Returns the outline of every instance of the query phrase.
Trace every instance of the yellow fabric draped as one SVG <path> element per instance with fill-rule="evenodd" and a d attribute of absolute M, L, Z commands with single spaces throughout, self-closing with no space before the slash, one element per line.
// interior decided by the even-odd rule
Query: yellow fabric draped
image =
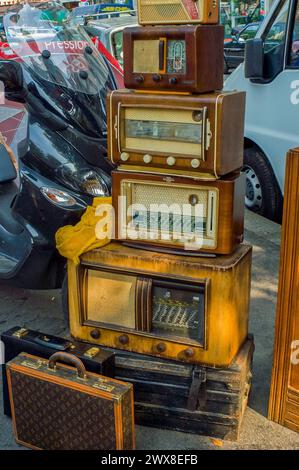
<path fill-rule="evenodd" d="M 79 259 L 80 255 L 95 248 L 99 248 L 108 244 L 111 240 L 112 214 L 111 210 L 108 209 L 112 207 L 112 197 L 99 197 L 94 199 L 92 206 L 88 206 L 80 221 L 74 226 L 70 225 L 60 228 L 56 233 L 56 245 L 57 249 L 62 256 L 71 260 L 76 264 L 79 264 Z"/>

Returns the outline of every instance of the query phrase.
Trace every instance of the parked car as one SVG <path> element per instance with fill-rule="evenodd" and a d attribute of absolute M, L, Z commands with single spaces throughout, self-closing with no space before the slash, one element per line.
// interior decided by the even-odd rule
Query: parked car
<path fill-rule="evenodd" d="M 108 51 L 119 63 L 122 68 L 123 64 L 123 30 L 128 27 L 132 26 L 136 26 L 138 24 L 136 16 L 125 15 L 117 18 L 104 19 L 98 20 L 91 20 L 84 26 L 85 30 L 89 36 L 93 38 L 96 37 L 103 45 Z"/>
<path fill-rule="evenodd" d="M 280 221 L 281 217 L 285 174 L 285 156 L 288 150 L 299 145 L 298 110 L 299 98 L 299 3 L 295 0 L 275 0 L 269 12 L 254 38 L 247 41 L 246 48 L 245 60 L 227 79 L 225 83 L 225 89 L 234 89 L 246 91 L 246 106 L 244 152 L 245 169 L 247 177 L 246 205 L 253 210 L 273 220 Z"/>
<path fill-rule="evenodd" d="M 134 9 L 133 0 L 129 0 L 125 2 L 117 2 L 109 1 L 111 2 L 83 6 L 74 8 L 71 13 L 71 15 L 76 24 L 84 25 L 89 19 L 98 19 L 112 17 L 119 17 L 121 14 L 130 12 Z"/>
<path fill-rule="evenodd" d="M 228 73 L 229 69 L 235 69 L 238 65 L 244 61 L 245 46 L 246 40 L 255 37 L 255 36 L 260 25 L 260 23 L 257 22 L 249 24 L 242 28 L 240 32 L 233 30 L 232 32 L 238 33 L 230 39 L 225 41 L 224 46 L 225 73 Z"/>

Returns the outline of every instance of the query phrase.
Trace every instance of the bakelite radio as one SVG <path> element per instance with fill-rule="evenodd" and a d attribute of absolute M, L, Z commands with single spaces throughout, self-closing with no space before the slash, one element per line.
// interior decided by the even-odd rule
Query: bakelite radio
<path fill-rule="evenodd" d="M 223 52 L 224 30 L 222 25 L 212 25 L 208 26 L 202 25 L 188 26 L 150 27 L 144 27 L 125 28 L 123 34 L 124 64 L 124 77 L 125 87 L 131 89 L 165 90 L 202 93 L 223 89 Z"/>
<path fill-rule="evenodd" d="M 203 172 L 217 178 L 240 168 L 243 164 L 243 144 L 245 93 L 241 92 L 218 92 L 200 95 L 190 95 L 156 94 L 123 90 L 115 90 L 109 94 L 107 106 L 108 114 L 108 155 L 112 162 L 118 165 L 122 164 L 127 169 L 159 173 L 203 176 Z"/>
<path fill-rule="evenodd" d="M 151 175 L 117 171 L 112 173 L 112 191 L 116 225 L 115 238 L 135 245 L 146 246 L 153 246 L 157 251 L 159 247 L 190 251 L 209 252 L 215 254 L 230 254 L 243 241 L 244 217 L 245 178 L 243 174 L 233 174 L 225 179 L 210 181 L 192 181 L 186 178 L 176 177 L 172 178 L 159 175 Z"/>
<path fill-rule="evenodd" d="M 240 245 L 232 255 L 214 258 L 171 255 L 131 248 L 119 243 L 111 243 L 105 247 L 82 255 L 79 267 L 69 260 L 68 265 L 70 324 L 72 337 L 104 346 L 182 361 L 218 366 L 228 366 L 247 337 L 251 263 L 251 246 Z"/>
<path fill-rule="evenodd" d="M 138 22 L 143 25 L 168 24 L 180 24 L 201 23 L 214 24 L 218 22 L 219 18 L 219 0 L 138 0 Z"/>

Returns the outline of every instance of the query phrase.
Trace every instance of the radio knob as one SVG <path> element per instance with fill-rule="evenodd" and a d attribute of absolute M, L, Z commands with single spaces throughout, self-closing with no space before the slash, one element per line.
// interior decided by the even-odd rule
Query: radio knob
<path fill-rule="evenodd" d="M 138 75 L 137 77 L 136 75 L 135 81 L 140 84 L 144 82 L 144 77 L 142 75 Z"/>
<path fill-rule="evenodd" d="M 199 200 L 198 196 L 195 194 L 191 194 L 189 197 L 189 202 L 191 206 L 196 206 L 194 205 L 198 204 Z"/>
<path fill-rule="evenodd" d="M 90 332 L 90 336 L 94 339 L 99 339 L 101 334 L 99 329 L 95 329 Z"/>
<path fill-rule="evenodd" d="M 163 342 L 159 343 L 156 345 L 156 349 L 158 353 L 163 353 L 164 351 L 165 353 L 166 347 L 165 343 L 161 343 Z"/>
<path fill-rule="evenodd" d="M 167 164 L 170 166 L 174 166 L 176 162 L 176 159 L 173 157 L 171 156 L 167 158 Z"/>
<path fill-rule="evenodd" d="M 197 159 L 193 159 L 192 158 L 191 163 L 192 168 L 198 168 L 200 165 L 200 161 Z"/>
<path fill-rule="evenodd" d="M 177 78 L 176 77 L 172 77 L 169 79 L 169 83 L 172 85 L 176 85 L 178 82 Z"/>
<path fill-rule="evenodd" d="M 144 163 L 149 164 L 152 160 L 152 156 L 148 154 L 147 154 L 143 156 L 143 159 Z"/>
<path fill-rule="evenodd" d="M 160 82 L 161 80 L 161 75 L 157 74 L 154 74 L 152 77 L 153 81 L 156 82 Z"/>
<path fill-rule="evenodd" d="M 125 345 L 129 343 L 129 337 L 125 334 L 124 334 L 120 336 L 119 339 L 119 343 L 123 345 Z"/>
<path fill-rule="evenodd" d="M 120 156 L 120 158 L 122 161 L 126 161 L 129 160 L 130 155 L 128 155 L 130 154 L 126 152 L 122 152 Z"/>
<path fill-rule="evenodd" d="M 192 358 L 194 355 L 194 350 L 193 348 L 189 348 L 185 350 L 184 349 L 184 354 L 186 358 Z"/>

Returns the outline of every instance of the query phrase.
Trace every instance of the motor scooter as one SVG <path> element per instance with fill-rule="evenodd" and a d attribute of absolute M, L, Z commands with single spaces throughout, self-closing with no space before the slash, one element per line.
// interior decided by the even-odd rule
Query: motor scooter
<path fill-rule="evenodd" d="M 0 281 L 25 288 L 48 289 L 60 287 L 65 274 L 65 260 L 60 257 L 55 247 L 55 234 L 59 227 L 75 223 L 79 220 L 87 205 L 91 204 L 94 197 L 109 195 L 111 190 L 110 174 L 112 167 L 106 157 L 107 128 L 105 103 L 107 91 L 117 87 L 109 64 L 99 53 L 82 28 L 72 24 L 68 11 L 56 2 L 45 2 L 35 7 L 28 4 L 14 6 L 4 17 L 3 21 L 7 42 L 17 59 L 11 60 L 0 60 L 0 80 L 4 86 L 6 99 L 24 104 L 28 117 L 25 137 L 18 143 L 17 152 L 19 170 L 17 175 L 5 147 L 0 145 Z"/>

